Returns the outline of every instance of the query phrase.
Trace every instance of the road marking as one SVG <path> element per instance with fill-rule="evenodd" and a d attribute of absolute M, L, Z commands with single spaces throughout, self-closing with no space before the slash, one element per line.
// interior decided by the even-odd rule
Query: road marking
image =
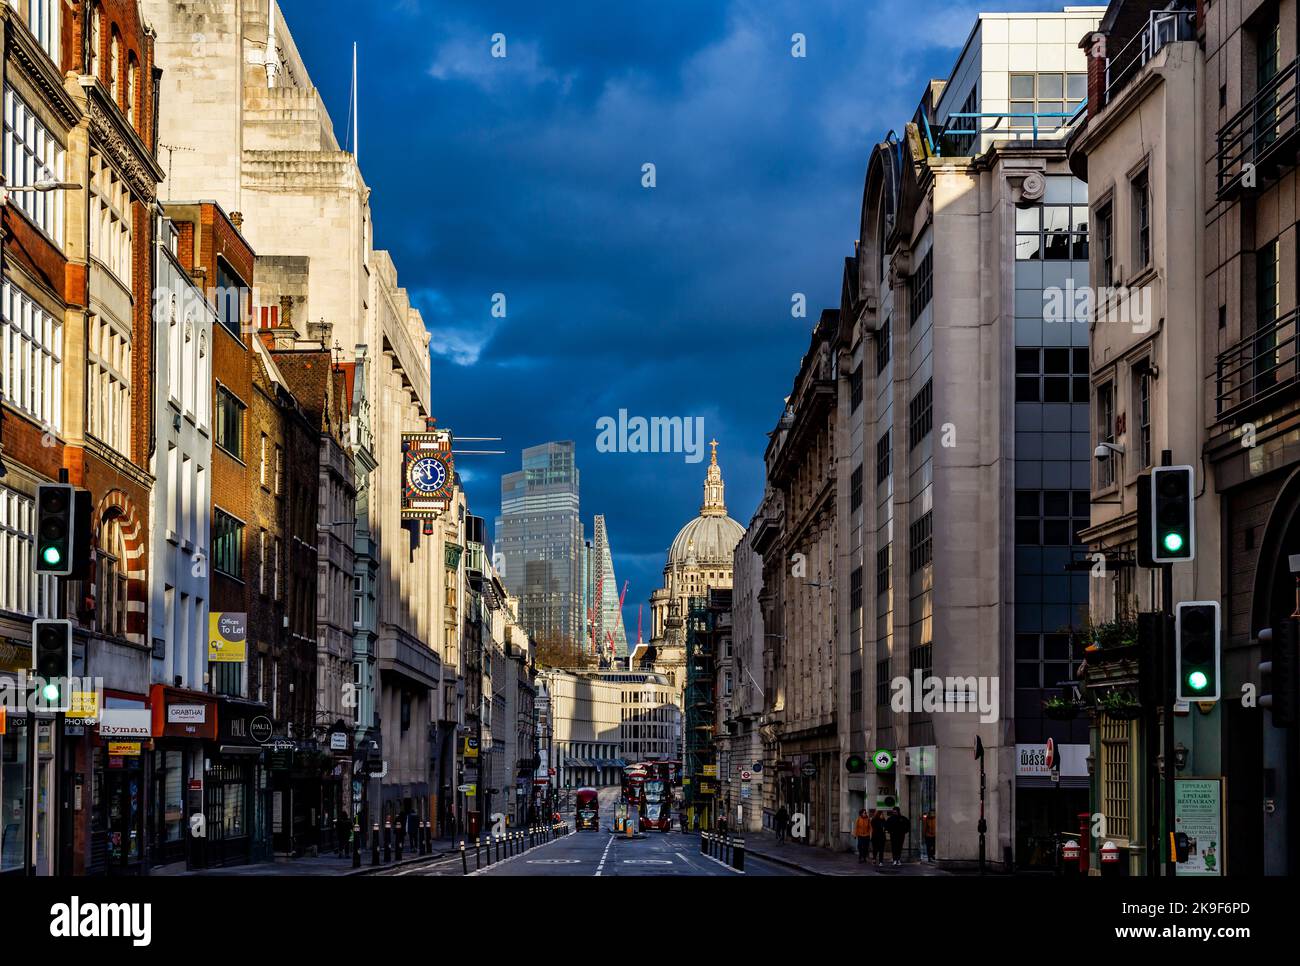
<path fill-rule="evenodd" d="M 622 864 L 639 865 L 672 865 L 672 860 L 651 859 L 625 859 Z"/>
<path fill-rule="evenodd" d="M 527 864 L 559 865 L 568 864 L 581 864 L 581 860 L 577 859 L 560 858 L 558 859 L 539 859 L 527 860 Z"/>
<path fill-rule="evenodd" d="M 611 835 L 603 852 L 594 875 L 597 876 L 601 876 L 602 874 L 609 850 L 613 842 L 615 837 Z"/>

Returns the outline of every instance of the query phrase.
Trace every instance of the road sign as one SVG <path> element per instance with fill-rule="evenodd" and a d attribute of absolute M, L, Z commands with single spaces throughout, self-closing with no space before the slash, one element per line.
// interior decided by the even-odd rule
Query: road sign
<path fill-rule="evenodd" d="M 475 794 L 476 790 L 476 784 L 462 784 L 457 787 L 458 792 L 469 795 Z"/>
<path fill-rule="evenodd" d="M 743 781 L 750 781 L 753 777 L 753 773 L 747 769 L 740 771 L 740 779 Z"/>
<path fill-rule="evenodd" d="M 801 768 L 801 774 L 805 777 L 814 777 L 817 773 L 817 765 L 813 762 L 809 761 L 804 763 Z"/>
<path fill-rule="evenodd" d="M 888 750 L 880 749 L 873 754 L 873 763 L 877 771 L 889 771 L 893 766 L 894 760 L 892 755 Z"/>

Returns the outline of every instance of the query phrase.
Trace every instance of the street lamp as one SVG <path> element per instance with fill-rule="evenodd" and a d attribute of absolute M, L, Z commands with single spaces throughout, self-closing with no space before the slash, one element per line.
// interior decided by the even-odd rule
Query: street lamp
<path fill-rule="evenodd" d="M 11 195 L 16 193 L 39 192 L 44 193 L 57 190 L 65 190 L 80 189 L 81 185 L 75 182 L 58 181 L 52 178 L 46 177 L 37 180 L 32 185 L 14 186 L 0 186 L 0 205 L 7 204 Z"/>

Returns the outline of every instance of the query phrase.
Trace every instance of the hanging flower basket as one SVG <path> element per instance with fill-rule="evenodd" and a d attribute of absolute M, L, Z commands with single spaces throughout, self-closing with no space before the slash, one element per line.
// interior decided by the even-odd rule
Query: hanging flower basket
<path fill-rule="evenodd" d="M 1115 720 L 1134 720 L 1141 716 L 1143 708 L 1136 695 L 1127 689 L 1114 689 L 1100 696 L 1096 702 L 1097 710 Z"/>
<path fill-rule="evenodd" d="M 1047 718 L 1055 720 L 1071 720 L 1077 716 L 1081 708 L 1080 703 L 1069 699 L 1057 697 L 1042 702 L 1044 714 Z"/>
<path fill-rule="evenodd" d="M 1138 651 L 1138 635 L 1136 620 L 1123 619 L 1091 625 L 1085 633 L 1089 642 L 1084 649 L 1085 658 L 1090 663 L 1110 663 L 1118 661 L 1135 659 Z"/>

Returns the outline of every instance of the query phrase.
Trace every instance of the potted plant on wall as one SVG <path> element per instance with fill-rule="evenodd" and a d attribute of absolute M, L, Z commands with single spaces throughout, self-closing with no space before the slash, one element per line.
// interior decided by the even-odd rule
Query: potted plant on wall
<path fill-rule="evenodd" d="M 1136 658 L 1138 647 L 1138 632 L 1136 619 L 1120 618 L 1115 620 L 1099 623 L 1089 623 L 1083 630 L 1083 637 L 1088 642 L 1084 649 L 1086 660 L 1090 663 L 1108 663 Z"/>
<path fill-rule="evenodd" d="M 1045 716 L 1054 720 L 1070 720 L 1076 717 L 1080 709 L 1080 703 L 1070 698 L 1059 696 L 1054 696 L 1042 702 L 1043 711 Z"/>
<path fill-rule="evenodd" d="M 1142 707 L 1139 700 L 1132 690 L 1125 688 L 1114 688 L 1101 695 L 1096 702 L 1098 710 L 1115 720 L 1133 720 L 1139 717 L 1142 711 Z"/>

